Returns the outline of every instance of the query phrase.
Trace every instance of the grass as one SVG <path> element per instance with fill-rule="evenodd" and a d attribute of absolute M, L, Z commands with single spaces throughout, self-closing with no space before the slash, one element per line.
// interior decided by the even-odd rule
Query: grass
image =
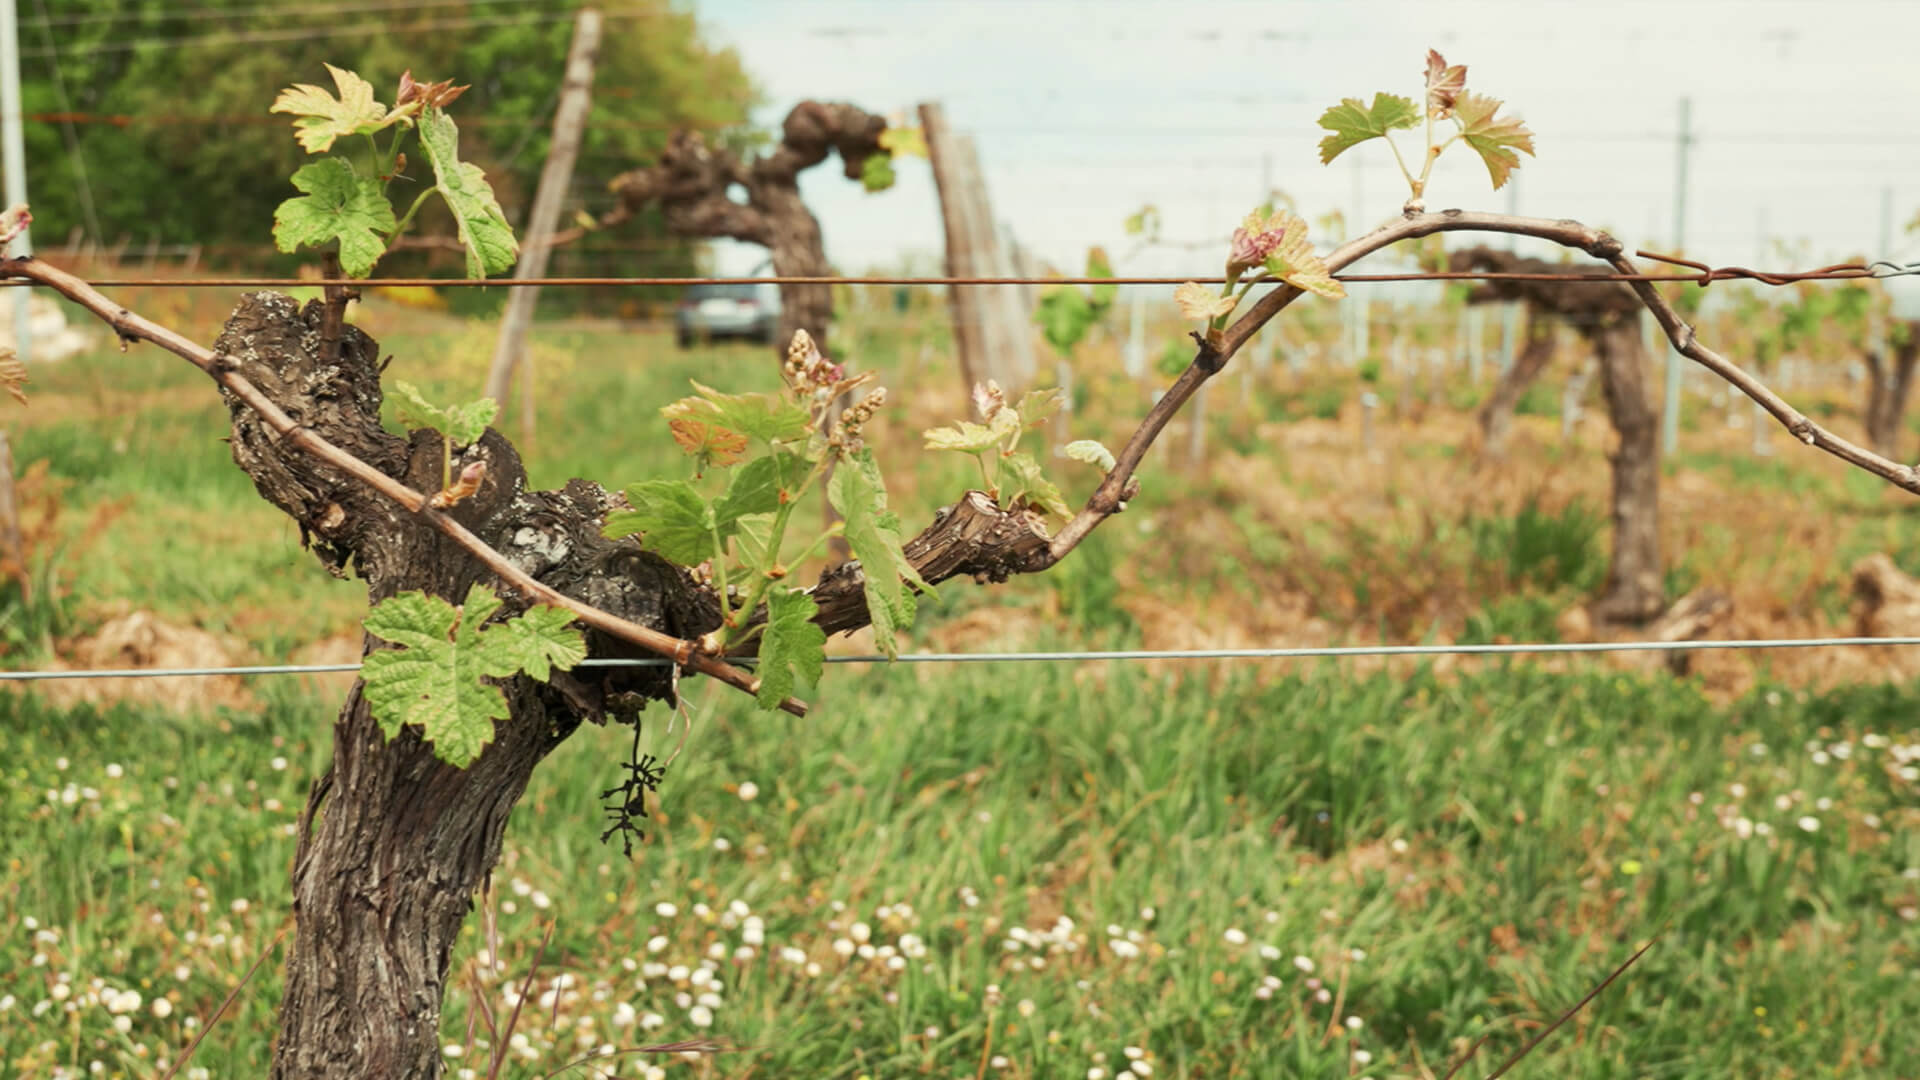
<path fill-rule="evenodd" d="M 443 1033 L 452 1068 L 539 1078 L 600 1047 L 717 1036 L 748 1048 L 701 1061 L 617 1058 L 617 1075 L 710 1077 L 1417 1076 L 1487 1035 L 1481 1073 L 1657 933 L 1661 940 L 1633 971 L 1523 1066 L 1521 1075 L 1687 1077 L 1917 1076 L 1920 1052 L 1896 1025 L 1920 1008 L 1920 686 L 1879 684 L 1815 691 L 1752 674 L 1735 689 L 1569 663 L 1564 671 L 1477 662 L 1456 668 L 1321 667 L 1286 676 L 1238 665 L 1165 671 L 1120 665 L 835 670 L 804 726 L 711 692 L 633 863 L 595 841 L 624 732 L 582 731 L 539 770 L 515 817 L 487 907 L 499 921 L 499 957 L 486 956 L 478 918 L 458 951 Z M 1555 408 L 1516 420 L 1513 461 L 1491 474 L 1460 453 L 1470 422 L 1439 405 L 1376 415 L 1382 461 L 1361 459 L 1353 373 L 1310 379 L 1281 366 L 1229 374 L 1208 410 L 1214 449 L 1204 470 L 1156 449 L 1133 506 L 1051 573 L 986 590 L 955 582 L 922 618 L 917 643 L 1082 646 L 1548 638 L 1605 573 L 1604 416 L 1563 443 Z M 324 758 L 334 698 L 312 698 L 293 681 L 256 681 L 257 708 L 195 718 L 132 705 L 62 710 L 34 693 L 0 693 L 0 749 L 13 781 L 0 796 L 0 989 L 0 1074 L 157 1076 L 285 923 L 292 823 Z M 227 458 L 221 409 L 202 376 L 149 348 L 36 370 L 33 403 L 12 429 L 35 577 L 32 599 L 0 593 L 0 639 L 11 667 L 45 662 L 113 613 L 139 607 L 234 638 L 261 661 L 356 628 L 362 590 L 328 579 Z M 1850 560 L 1879 549 L 1920 570 L 1920 514 L 1789 445 L 1758 463 L 1741 452 L 1748 434 L 1705 423 L 1670 469 L 1670 588 L 1709 583 L 1805 613 L 1787 631 L 1843 626 Z M 585 474 L 615 485 L 685 467 L 651 410 L 697 378 L 739 390 L 773 383 L 768 349 L 673 350 L 661 332 L 572 321 L 539 327 L 533 353 L 545 388 L 528 464 L 537 485 Z M 902 519 L 919 523 L 968 483 L 968 462 L 914 453 L 918 430 L 959 415 L 958 384 L 916 325 L 873 320 L 845 330 L 895 393 L 877 440 Z M 375 305 L 362 314 L 401 376 L 447 401 L 473 392 L 492 348 L 486 328 Z M 274 955 L 193 1060 L 211 1078 L 264 1073 L 283 957 Z M 1082 356 L 1073 433 L 1117 443 L 1148 398 L 1105 351 Z M 513 1043 L 472 1022 L 476 994 L 507 1010 L 548 926 L 554 932 Z M 1437 402 L 1476 394 L 1457 380 L 1432 387 Z M 1090 477 L 1060 465 L 1071 498 Z"/>
<path fill-rule="evenodd" d="M 1662 940 L 1628 976 L 1526 1064 L 1526 1076 L 1912 1076 L 1920 1050 L 1899 1028 L 1920 1009 L 1920 783 L 1920 687 L 1806 695 L 1772 689 L 1723 709 L 1670 682 L 1497 668 L 1466 678 L 1355 676 L 1329 668 L 1261 683 L 1230 670 L 1158 675 L 1123 666 L 840 671 L 816 719 L 764 718 L 714 694 L 662 789 L 649 840 L 630 864 L 594 838 L 620 732 L 584 731 L 543 767 L 515 815 L 493 897 L 501 954 L 489 968 L 478 918 L 458 951 L 443 1038 L 473 1068 L 494 1048 L 468 1031 L 474 992 L 505 1014 L 547 925 L 554 928 L 505 1076 L 538 1077 L 602 1046 L 716 1036 L 750 1047 L 697 1068 L 663 1061 L 669 1075 L 855 1077 L 1073 1076 L 1125 1068 L 1130 1045 L 1164 1077 L 1403 1075 L 1487 1035 L 1490 1064 L 1658 932 Z M 0 753 L 14 765 L 0 820 L 9 858 L 0 925 L 22 947 L 0 954 L 0 1061 L 17 1076 L 90 1067 L 144 1076 L 173 1054 L 284 923 L 292 824 L 321 755 L 329 705 L 275 692 L 260 715 L 191 720 L 134 711 L 56 713 L 25 694 L 0 696 Z M 195 1058 L 214 1077 L 263 1072 L 279 976 L 276 956 Z M 116 1015 L 129 989 L 143 1004 Z"/>

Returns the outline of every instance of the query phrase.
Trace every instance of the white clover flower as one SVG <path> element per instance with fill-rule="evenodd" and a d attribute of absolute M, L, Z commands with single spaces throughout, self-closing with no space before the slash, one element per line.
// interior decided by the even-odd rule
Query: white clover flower
<path fill-rule="evenodd" d="M 1123 1049 L 1123 1056 L 1130 1060 L 1138 1060 L 1142 1058 L 1144 1053 L 1141 1048 L 1134 1046 L 1125 1046 Z"/>
<path fill-rule="evenodd" d="M 282 756 L 275 756 L 269 763 L 271 768 L 275 771 L 284 771 L 288 766 L 288 760 Z"/>
<path fill-rule="evenodd" d="M 530 897 L 530 901 L 536 909 L 545 909 L 551 906 L 551 898 L 541 890 L 535 890 Z"/>
<path fill-rule="evenodd" d="M 899 940 L 899 950 L 902 955 L 910 959 L 919 959 L 925 957 L 928 951 L 924 941 L 917 935 L 912 933 L 902 934 Z"/>
<path fill-rule="evenodd" d="M 853 942 L 845 937 L 834 940 L 831 947 L 835 953 L 843 958 L 851 957 L 854 953 L 856 948 Z"/>
<path fill-rule="evenodd" d="M 1002 1055 L 993 1055 L 989 1061 L 990 1066 L 997 1070 L 1003 1070 L 1007 1068 L 1010 1063 L 1009 1059 Z"/>
<path fill-rule="evenodd" d="M 663 935 L 655 935 L 648 940 L 646 947 L 648 952 L 656 954 L 666 949 L 670 943 L 668 938 Z"/>
<path fill-rule="evenodd" d="M 737 795 L 743 801 L 752 801 L 757 798 L 759 791 L 757 784 L 750 780 L 741 782 L 737 788 Z"/>
<path fill-rule="evenodd" d="M 1352 961 L 1356 963 L 1364 962 L 1368 955 L 1364 949 L 1355 947 L 1351 949 L 1349 954 Z"/>
<path fill-rule="evenodd" d="M 1016 1012 L 1023 1017 L 1030 1017 L 1034 1014 L 1036 1007 L 1034 1003 L 1031 999 L 1021 999 L 1016 1005 Z"/>
<path fill-rule="evenodd" d="M 120 1015 L 115 1017 L 112 1023 L 114 1030 L 119 1033 L 125 1034 L 131 1031 L 132 1025 L 131 1017 L 124 1015 Z"/>
<path fill-rule="evenodd" d="M 1104 1068 L 1096 1065 L 1088 1068 L 1086 1074 L 1087 1080 L 1105 1080 L 1107 1074 Z"/>
<path fill-rule="evenodd" d="M 1736 782 L 1729 785 L 1729 792 L 1730 796 L 1736 799 L 1744 798 L 1747 793 L 1747 789 L 1744 784 Z"/>
<path fill-rule="evenodd" d="M 150 1012 L 157 1018 L 164 1019 L 171 1015 L 173 1008 L 172 1002 L 163 996 L 152 1001 Z"/>
<path fill-rule="evenodd" d="M 652 1030 L 662 1027 L 666 1021 L 661 1014 L 649 1011 L 642 1014 L 638 1022 L 640 1027 L 644 1030 Z"/>
<path fill-rule="evenodd" d="M 1737 836 L 1741 839 L 1748 839 L 1754 834 L 1755 828 L 1754 824 L 1749 818 L 1742 816 L 1735 819 L 1733 828 Z"/>
<path fill-rule="evenodd" d="M 1810 815 L 1804 815 L 1797 819 L 1797 826 L 1803 831 L 1809 833 L 1813 833 L 1818 831 L 1820 827 L 1820 823 L 1819 819 Z"/>
<path fill-rule="evenodd" d="M 890 971 L 896 972 L 903 971 L 907 965 L 906 958 L 899 956 L 894 956 L 887 959 L 886 965 Z"/>
<path fill-rule="evenodd" d="M 806 953 L 797 947 L 788 946 L 781 948 L 781 956 L 784 961 L 795 966 L 803 965 L 807 959 Z"/>
<path fill-rule="evenodd" d="M 1351 1031 L 1358 1032 L 1364 1025 L 1364 1021 L 1356 1015 L 1350 1015 L 1345 1018 L 1344 1023 L 1345 1027 Z"/>
<path fill-rule="evenodd" d="M 124 769 L 119 763 L 110 763 L 105 766 L 104 772 L 106 776 L 111 779 L 120 779 L 124 774 Z"/>
<path fill-rule="evenodd" d="M 663 918 L 673 918 L 677 916 L 678 912 L 678 907 L 673 903 L 666 901 L 660 901 L 655 906 L 655 910 L 657 915 Z"/>
<path fill-rule="evenodd" d="M 1368 1051 L 1362 1048 L 1357 1048 L 1353 1051 L 1352 1058 L 1355 1064 L 1363 1067 L 1370 1063 L 1372 1059 L 1372 1054 Z"/>
<path fill-rule="evenodd" d="M 695 1005 L 689 1010 L 688 1017 L 689 1021 L 696 1027 L 705 1028 L 710 1027 L 713 1022 L 713 1014 L 711 1009 L 703 1005 Z"/>
<path fill-rule="evenodd" d="M 1130 1062 L 1129 1068 L 1136 1076 L 1145 1077 L 1152 1075 L 1153 1069 L 1152 1065 L 1147 1061 L 1143 1059 L 1137 1059 Z"/>
<path fill-rule="evenodd" d="M 669 980 L 675 983 L 688 981 L 691 973 L 688 967 L 684 965 L 673 965 L 666 973 Z"/>
<path fill-rule="evenodd" d="M 1144 922 L 1152 922 L 1157 916 L 1157 911 L 1155 907 L 1151 906 L 1147 906 L 1140 909 L 1139 914 L 1140 920 Z"/>
<path fill-rule="evenodd" d="M 876 948 L 871 943 L 859 945 L 856 950 L 856 954 L 862 959 L 870 960 L 875 958 L 877 954 Z"/>
<path fill-rule="evenodd" d="M 455 1043 L 448 1043 L 443 1046 L 442 1051 L 443 1055 L 449 1058 L 456 1058 L 460 1057 L 464 1054 L 465 1049 L 461 1044 Z"/>
<path fill-rule="evenodd" d="M 1141 952 L 1140 948 L 1132 942 L 1122 938 L 1109 940 L 1108 947 L 1115 956 L 1124 959 L 1130 959 L 1138 957 Z"/>
<path fill-rule="evenodd" d="M 1271 961 L 1275 961 L 1281 958 L 1282 954 L 1281 950 L 1270 944 L 1263 944 L 1259 946 L 1258 955 L 1264 960 Z"/>
<path fill-rule="evenodd" d="M 1228 944 L 1235 946 L 1241 946 L 1246 944 L 1248 939 L 1244 931 L 1236 927 L 1230 927 L 1224 932 L 1223 937 Z"/>
<path fill-rule="evenodd" d="M 723 1003 L 722 995 L 711 991 L 698 995 L 695 999 L 697 1003 L 710 1009 L 719 1009 Z"/>
<path fill-rule="evenodd" d="M 864 944 L 870 940 L 872 933 L 871 927 L 866 922 L 855 922 L 850 929 L 849 935 L 854 942 Z"/>
<path fill-rule="evenodd" d="M 1315 969 L 1315 964 L 1313 960 L 1303 955 L 1296 955 L 1293 960 L 1293 964 L 1297 969 L 1303 973 L 1312 973 Z"/>

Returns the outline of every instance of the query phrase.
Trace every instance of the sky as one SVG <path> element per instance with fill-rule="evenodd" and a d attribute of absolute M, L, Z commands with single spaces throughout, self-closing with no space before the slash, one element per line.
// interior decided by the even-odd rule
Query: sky
<path fill-rule="evenodd" d="M 952 128 L 975 136 L 997 219 L 1048 264 L 1077 269 L 1091 244 L 1125 255 L 1124 218 L 1148 203 L 1159 208 L 1169 242 L 1221 242 L 1270 187 L 1285 193 L 1309 221 L 1335 209 L 1369 225 L 1396 215 L 1407 191 L 1390 154 L 1376 143 L 1359 146 L 1328 167 L 1318 163 L 1316 118 L 1339 99 L 1389 91 L 1418 98 L 1427 47 L 1468 68 L 1468 89 L 1502 98 L 1536 133 L 1537 158 L 1526 158 L 1510 190 L 1494 191 L 1479 160 L 1457 148 L 1439 161 L 1426 204 L 1572 218 L 1611 229 L 1631 246 L 1675 248 L 1681 99 L 1689 100 L 1691 136 L 1683 225 L 1686 250 L 1714 264 L 1815 264 L 1860 255 L 1920 258 L 1920 246 L 1903 230 L 1920 206 L 1920 130 L 1913 110 L 1920 3 L 1891 0 L 1639 0 L 1428 3 L 1367 0 L 701 0 L 692 5 L 711 41 L 736 48 L 768 101 L 755 119 L 773 129 L 791 105 L 810 96 L 908 116 L 919 101 L 942 102 Z M 943 248 L 937 196 L 926 165 L 907 162 L 894 189 L 869 196 L 828 165 L 804 175 L 803 193 L 822 221 L 829 256 L 843 273 L 890 267 Z M 1216 273 L 1218 258 L 1199 250 L 1167 247 L 1140 252 L 1118 266 L 1122 273 Z M 761 255 L 737 248 L 720 254 L 720 270 L 749 273 Z"/>

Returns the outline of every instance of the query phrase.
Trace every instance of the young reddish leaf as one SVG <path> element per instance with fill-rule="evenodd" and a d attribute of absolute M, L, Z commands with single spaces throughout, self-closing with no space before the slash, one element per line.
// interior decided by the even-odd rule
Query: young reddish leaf
<path fill-rule="evenodd" d="M 1315 253 L 1307 236 L 1308 229 L 1304 221 L 1286 210 L 1275 212 L 1272 220 L 1282 222 L 1282 238 L 1267 256 L 1265 267 L 1269 273 L 1300 289 L 1332 300 L 1346 296 L 1342 283 L 1331 277 L 1324 261 Z"/>
<path fill-rule="evenodd" d="M 429 501 L 429 505 L 436 509 L 446 509 L 476 494 L 485 478 L 487 470 L 484 461 L 476 461 L 466 464 L 453 484 L 432 496 Z"/>
<path fill-rule="evenodd" d="M 1334 133 L 1322 139 L 1319 145 L 1322 164 L 1329 163 L 1348 148 L 1376 137 L 1384 137 L 1389 130 L 1413 128 L 1421 120 L 1420 110 L 1410 98 L 1377 92 L 1370 107 L 1357 98 L 1344 98 L 1341 104 L 1330 108 L 1319 118 L 1318 125 Z"/>
<path fill-rule="evenodd" d="M 269 112 L 293 114 L 297 140 L 309 154 L 326 153 L 338 138 L 381 130 L 405 115 L 399 110 L 390 113 L 375 99 L 372 85 L 354 72 L 326 64 L 341 95 L 337 98 L 319 86 L 299 83 L 281 92 L 270 108 Z"/>
<path fill-rule="evenodd" d="M 1465 91 L 1466 66 L 1462 65 L 1447 65 L 1443 56 L 1431 48 L 1427 54 L 1426 87 L 1428 115 L 1436 119 L 1442 119 L 1450 115 L 1458 99 Z"/>
<path fill-rule="evenodd" d="M 726 394 L 695 381 L 690 381 L 699 396 L 685 398 L 662 407 L 661 414 L 671 420 L 698 420 L 730 432 L 770 442 L 789 441 L 807 435 L 811 421 L 807 408 L 782 395 L 762 393 Z"/>
<path fill-rule="evenodd" d="M 1007 405 L 1005 392 L 998 384 L 996 380 L 989 379 L 984 383 L 976 383 L 972 395 L 972 401 L 981 419 L 990 421 L 997 413 Z"/>
<path fill-rule="evenodd" d="M 697 458 L 699 470 L 704 471 L 708 464 L 731 465 L 742 459 L 749 441 L 746 436 L 702 421 L 689 419 L 672 419 L 668 425 L 674 441 L 689 455 Z"/>
<path fill-rule="evenodd" d="M 28 227 L 33 219 L 28 203 L 18 203 L 7 208 L 0 216 L 0 246 L 10 242 Z"/>
<path fill-rule="evenodd" d="M 1515 150 L 1534 155 L 1533 134 L 1516 118 L 1497 115 L 1502 102 L 1486 95 L 1464 93 L 1457 102 L 1455 116 L 1461 127 L 1462 137 L 1480 156 L 1486 165 L 1496 191 L 1506 183 L 1510 173 L 1521 164 Z"/>
<path fill-rule="evenodd" d="M 285 200 L 276 210 L 273 234 L 279 251 L 290 253 L 303 246 L 315 246 L 338 240 L 341 268 L 351 277 L 365 277 L 386 250 L 385 234 L 390 234 L 398 223 L 377 179 L 357 175 L 345 158 L 329 157 L 307 164 L 293 174 L 291 184 L 306 194 Z"/>
<path fill-rule="evenodd" d="M 453 86 L 451 79 L 430 83 L 418 83 L 412 77 L 408 68 L 401 77 L 395 103 L 396 111 L 407 106 L 417 106 L 417 108 L 434 107 L 444 108 L 464 93 L 470 86 Z"/>
<path fill-rule="evenodd" d="M 1236 305 L 1236 298 L 1230 295 L 1221 296 L 1208 287 L 1194 282 L 1188 282 L 1175 289 L 1174 298 L 1184 317 L 1191 319 L 1208 320 L 1230 313 Z"/>

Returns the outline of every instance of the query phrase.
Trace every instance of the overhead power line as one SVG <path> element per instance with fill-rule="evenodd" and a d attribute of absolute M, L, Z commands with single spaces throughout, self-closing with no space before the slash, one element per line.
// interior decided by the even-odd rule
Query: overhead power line
<path fill-rule="evenodd" d="M 397 25 L 387 22 L 373 22 L 348 26 L 285 28 L 137 38 L 58 48 L 42 47 L 21 50 L 21 56 L 38 57 L 56 55 L 68 57 L 98 53 L 131 51 L 145 47 L 185 48 L 341 37 L 414 34 L 514 25 L 527 26 L 574 21 L 573 12 L 543 14 L 534 13 L 435 20 Z M 603 12 L 604 19 L 632 19 L 681 14 L 677 12 L 656 10 L 617 9 Z"/>

